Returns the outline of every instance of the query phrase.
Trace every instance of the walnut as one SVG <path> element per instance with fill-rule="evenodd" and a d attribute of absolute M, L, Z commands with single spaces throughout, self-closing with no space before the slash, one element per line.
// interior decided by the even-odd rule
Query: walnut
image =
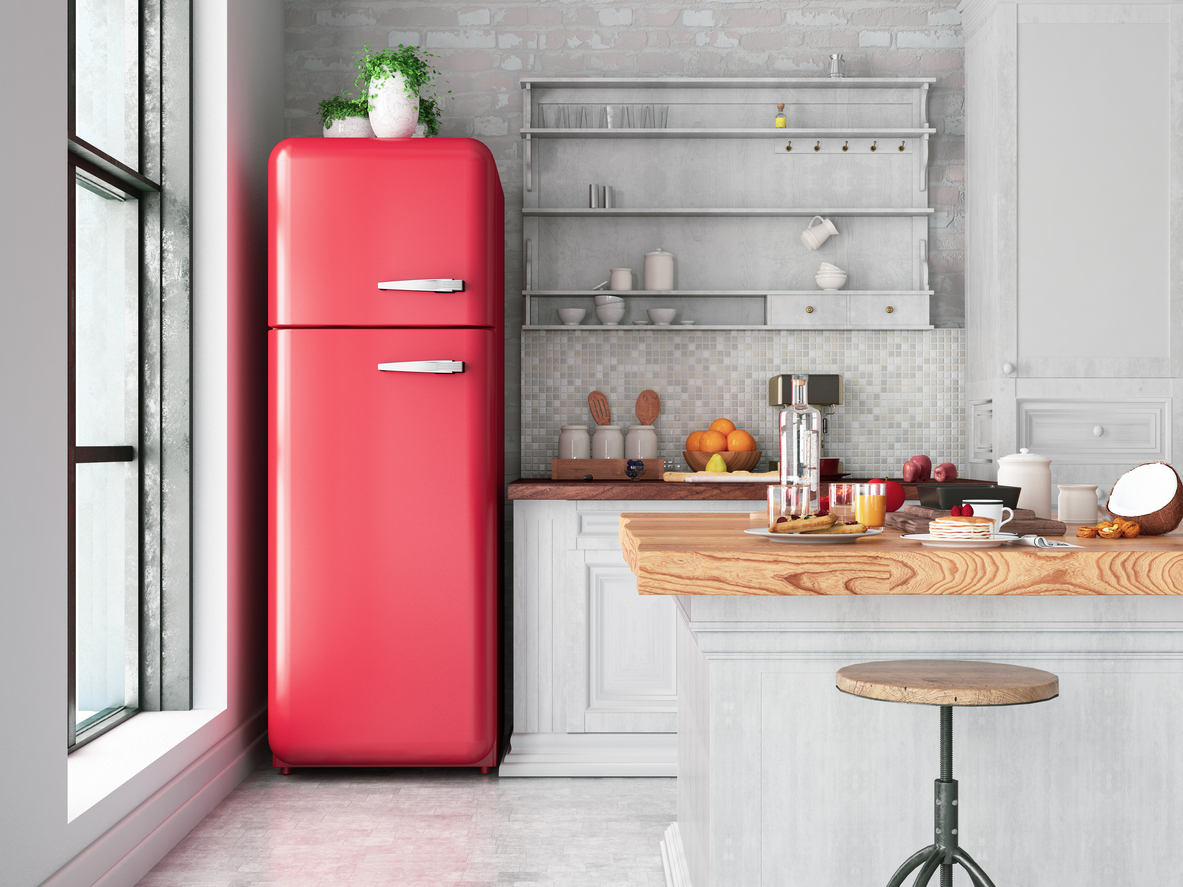
<path fill-rule="evenodd" d="M 1121 528 L 1116 526 L 1110 526 L 1098 529 L 1098 535 L 1104 539 L 1110 539 L 1121 538 L 1122 534 Z"/>
<path fill-rule="evenodd" d="M 1140 526 L 1135 522 L 1126 522 L 1122 529 L 1122 538 L 1134 538 L 1140 535 Z"/>
<path fill-rule="evenodd" d="M 1076 535 L 1079 538 L 1095 538 L 1098 533 L 1098 529 L 1094 526 L 1083 526 L 1078 529 Z"/>

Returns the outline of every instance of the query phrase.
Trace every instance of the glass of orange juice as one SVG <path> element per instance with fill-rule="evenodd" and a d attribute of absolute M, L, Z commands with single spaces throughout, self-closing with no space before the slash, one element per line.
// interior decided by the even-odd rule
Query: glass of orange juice
<path fill-rule="evenodd" d="M 868 527 L 881 527 L 885 526 L 886 506 L 886 488 L 884 483 L 860 483 L 853 485 L 853 494 L 855 519 Z"/>

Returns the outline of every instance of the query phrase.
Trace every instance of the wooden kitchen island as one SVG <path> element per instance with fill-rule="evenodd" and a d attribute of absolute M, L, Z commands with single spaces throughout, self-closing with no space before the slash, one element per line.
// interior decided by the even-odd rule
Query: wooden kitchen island
<path fill-rule="evenodd" d="M 870 701 L 840 693 L 833 687 L 836 669 L 852 663 L 893 659 L 980 659 L 1032 666 L 1060 675 L 1060 697 L 1044 705 L 955 709 L 955 774 L 962 784 L 961 832 L 996 883 L 1078 887 L 1175 881 L 1183 861 L 1183 654 L 1183 536 L 1112 541 L 1065 539 L 1083 547 L 1056 551 L 1013 546 L 969 551 L 935 550 L 901 540 L 895 530 L 846 545 L 783 545 L 741 532 L 763 524 L 740 515 L 623 513 L 619 525 L 621 547 L 641 595 L 671 595 L 677 604 L 678 818 L 663 842 L 670 884 L 701 886 L 885 884 L 900 860 L 931 837 L 928 787 L 938 770 L 937 708 Z"/>

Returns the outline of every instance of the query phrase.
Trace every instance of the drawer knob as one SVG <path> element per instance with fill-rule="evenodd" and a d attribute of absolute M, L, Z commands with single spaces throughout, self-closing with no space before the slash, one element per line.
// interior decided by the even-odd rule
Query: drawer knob
<path fill-rule="evenodd" d="M 814 307 L 812 306 L 807 306 L 806 309 L 806 313 L 813 313 L 814 311 Z"/>
<path fill-rule="evenodd" d="M 1015 371 L 1015 366 L 1009 362 L 1005 362 L 1002 367 L 1002 371 L 1005 375 L 1009 375 Z"/>
<path fill-rule="evenodd" d="M 1096 425 L 1093 429 L 1093 433 L 1095 437 L 1100 437 L 1104 435 L 1105 429 L 1100 425 Z"/>
<path fill-rule="evenodd" d="M 893 306 L 887 306 L 886 309 L 886 313 L 891 314 L 894 310 Z"/>

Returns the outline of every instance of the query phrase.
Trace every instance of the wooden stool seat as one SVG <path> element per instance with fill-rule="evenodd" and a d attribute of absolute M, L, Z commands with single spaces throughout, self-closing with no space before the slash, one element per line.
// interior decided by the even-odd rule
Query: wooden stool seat
<path fill-rule="evenodd" d="M 844 667 L 837 672 L 836 686 L 839 690 L 853 695 L 886 701 L 948 706 L 977 706 L 1027 704 L 1055 698 L 1058 694 L 1058 677 L 1054 674 L 1033 668 L 996 663 L 955 660 L 901 660 L 857 664 Z"/>

